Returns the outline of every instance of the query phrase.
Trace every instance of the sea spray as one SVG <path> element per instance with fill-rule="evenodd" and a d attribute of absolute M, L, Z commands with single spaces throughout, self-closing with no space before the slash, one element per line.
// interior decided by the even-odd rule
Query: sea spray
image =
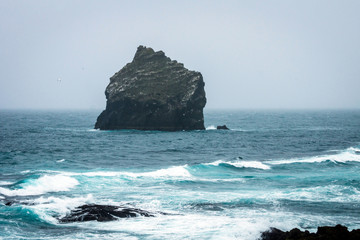
<path fill-rule="evenodd" d="M 38 195 L 50 192 L 68 191 L 80 183 L 77 180 L 68 176 L 58 175 L 44 175 L 39 178 L 35 179 L 29 179 L 18 185 L 16 189 L 9 189 L 0 187 L 0 194 L 8 196 L 21 196 Z"/>

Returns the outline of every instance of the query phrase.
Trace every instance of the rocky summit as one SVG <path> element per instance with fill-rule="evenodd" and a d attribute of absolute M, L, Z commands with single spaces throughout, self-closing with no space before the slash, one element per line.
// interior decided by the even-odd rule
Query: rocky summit
<path fill-rule="evenodd" d="M 107 100 L 106 108 L 98 117 L 94 128 L 103 130 L 126 129 L 149 130 L 173 131 L 188 130 L 204 130 L 204 124 L 203 109 L 206 103 L 203 78 L 200 72 L 192 71 L 185 68 L 183 64 L 171 59 L 165 55 L 163 51 L 156 52 L 151 48 L 139 46 L 132 62 L 128 64 L 110 78 L 110 82 L 106 89 L 105 93 Z"/>

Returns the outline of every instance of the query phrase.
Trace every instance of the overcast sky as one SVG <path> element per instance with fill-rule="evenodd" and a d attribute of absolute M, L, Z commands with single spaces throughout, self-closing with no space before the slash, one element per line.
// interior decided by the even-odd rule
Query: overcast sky
<path fill-rule="evenodd" d="M 59 1 L 37 0 L 0 0 L 0 109 L 9 108 L 104 109 L 106 101 L 104 93 L 110 77 L 132 59 L 139 44 L 164 51 L 167 56 L 184 64 L 187 69 L 201 71 L 204 78 L 207 101 L 206 108 L 261 108 L 284 109 L 331 108 L 360 108 L 360 0 L 345 0 L 257 1 L 155 1 L 63 0 Z"/>

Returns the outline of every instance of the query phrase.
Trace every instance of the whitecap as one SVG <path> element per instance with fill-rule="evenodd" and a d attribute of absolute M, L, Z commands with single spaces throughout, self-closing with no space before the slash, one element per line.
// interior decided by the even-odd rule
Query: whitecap
<path fill-rule="evenodd" d="M 216 130 L 217 128 L 213 125 L 209 125 L 211 126 L 206 127 L 206 130 Z"/>
<path fill-rule="evenodd" d="M 61 163 L 59 162 L 64 162 L 65 160 L 66 159 L 62 159 L 55 161 L 57 162 Z"/>
<path fill-rule="evenodd" d="M 101 130 L 99 129 L 90 129 L 87 131 L 92 132 L 96 132 Z"/>
<path fill-rule="evenodd" d="M 229 161 L 218 160 L 216 161 L 211 163 L 207 163 L 203 165 L 208 165 L 219 166 L 219 164 L 226 164 L 231 165 L 235 167 L 242 168 L 255 168 L 264 170 L 268 170 L 272 168 L 271 167 L 259 161 L 233 161 L 235 162 Z"/>
<path fill-rule="evenodd" d="M 347 149 L 342 151 L 341 150 L 338 154 L 328 155 L 323 155 L 310 157 L 296 158 L 287 159 L 279 160 L 273 160 L 265 162 L 268 164 L 275 165 L 283 164 L 300 163 L 315 163 L 329 161 L 336 163 L 355 162 L 360 162 L 360 154 L 357 153 L 360 152 L 360 148 L 351 147 Z"/>
<path fill-rule="evenodd" d="M 360 152 L 360 148 L 355 147 L 351 147 L 346 150 L 351 151 L 355 153 L 355 154 L 359 154 Z"/>
<path fill-rule="evenodd" d="M 15 182 L 4 181 L 0 181 L 0 185 L 4 186 L 5 185 L 11 185 L 15 183 Z"/>
<path fill-rule="evenodd" d="M 233 165 L 233 166 L 241 168 L 241 167 L 246 168 L 255 168 L 264 170 L 268 170 L 271 169 L 270 166 L 267 165 L 262 163 L 263 162 L 255 161 L 239 161 L 237 162 L 229 162 L 229 164 Z"/>
<path fill-rule="evenodd" d="M 30 209 L 42 219 L 53 224 L 57 224 L 58 220 L 54 216 L 55 214 L 58 218 L 64 216 L 77 207 L 86 204 L 93 203 L 94 201 L 92 194 L 88 194 L 87 196 L 75 197 L 55 197 L 53 196 L 49 197 L 45 197 L 41 196 L 40 198 L 29 200 L 27 202 L 26 208 Z"/>
<path fill-rule="evenodd" d="M 178 178 L 178 177 L 191 178 L 192 176 L 188 170 L 186 169 L 188 165 L 183 165 L 185 166 L 176 166 L 168 168 L 156 170 L 155 171 L 136 173 L 138 172 L 115 172 L 101 171 L 93 172 L 77 173 L 79 174 L 74 173 L 74 175 L 82 175 L 91 177 L 95 177 L 99 176 L 103 177 L 107 177 L 124 176 L 136 178 L 142 177 L 163 178 L 169 178 L 173 177 Z"/>
<path fill-rule="evenodd" d="M 87 194 L 86 196 L 76 197 L 56 197 L 52 196 L 48 197 L 42 197 L 32 200 L 31 204 L 35 204 L 35 208 L 39 210 L 41 209 L 45 210 L 50 210 L 64 215 L 65 214 L 70 210 L 82 205 L 94 202 L 94 199 L 92 194 Z"/>
<path fill-rule="evenodd" d="M 226 163 L 226 162 L 222 160 L 218 160 L 210 163 L 205 163 L 202 165 L 208 165 L 217 166 L 222 163 Z"/>
<path fill-rule="evenodd" d="M 38 195 L 50 192 L 68 191 L 80 183 L 74 178 L 68 176 L 58 175 L 45 175 L 37 179 L 31 179 L 24 183 L 19 186 L 23 188 L 15 189 L 11 190 L 6 188 L 0 187 L 0 194 L 8 196 L 21 196 Z"/>
<path fill-rule="evenodd" d="M 150 172 L 148 172 L 140 174 L 140 176 L 159 177 L 190 177 L 192 176 L 186 168 L 188 166 L 186 165 L 182 166 L 178 166 L 172 167 L 165 169 L 161 169 L 156 171 Z"/>

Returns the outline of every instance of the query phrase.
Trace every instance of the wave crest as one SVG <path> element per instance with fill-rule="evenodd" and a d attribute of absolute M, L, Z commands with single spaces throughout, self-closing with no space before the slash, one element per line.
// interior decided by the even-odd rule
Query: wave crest
<path fill-rule="evenodd" d="M 68 176 L 60 175 L 45 175 L 37 179 L 30 179 L 19 185 L 22 188 L 10 190 L 6 188 L 0 187 L 0 194 L 8 196 L 24 196 L 39 195 L 51 192 L 68 191 L 80 183 L 74 178 Z"/>
<path fill-rule="evenodd" d="M 100 176 L 105 177 L 124 176 L 136 178 L 141 177 L 163 178 L 175 177 L 180 177 L 191 178 L 192 176 L 188 170 L 186 169 L 187 165 L 183 165 L 185 166 L 176 166 L 168 168 L 156 170 L 157 171 L 144 172 L 140 173 L 132 172 L 104 172 L 106 171 L 90 172 L 78 174 L 80 175 L 95 177 Z"/>
<path fill-rule="evenodd" d="M 267 170 L 271 169 L 271 167 L 259 161 L 234 161 L 236 162 L 228 161 L 219 160 L 214 162 L 203 164 L 205 165 L 209 165 L 218 166 L 221 164 L 226 164 L 231 165 L 238 168 L 254 168 L 258 169 Z"/>
<path fill-rule="evenodd" d="M 311 157 L 295 158 L 280 160 L 269 161 L 265 162 L 268 164 L 275 165 L 285 164 L 300 163 L 317 163 L 321 162 L 330 161 L 336 163 L 356 162 L 360 162 L 360 149 L 355 147 L 351 147 L 347 149 L 342 151 L 341 151 L 337 154 L 329 155 L 315 156 Z"/>

